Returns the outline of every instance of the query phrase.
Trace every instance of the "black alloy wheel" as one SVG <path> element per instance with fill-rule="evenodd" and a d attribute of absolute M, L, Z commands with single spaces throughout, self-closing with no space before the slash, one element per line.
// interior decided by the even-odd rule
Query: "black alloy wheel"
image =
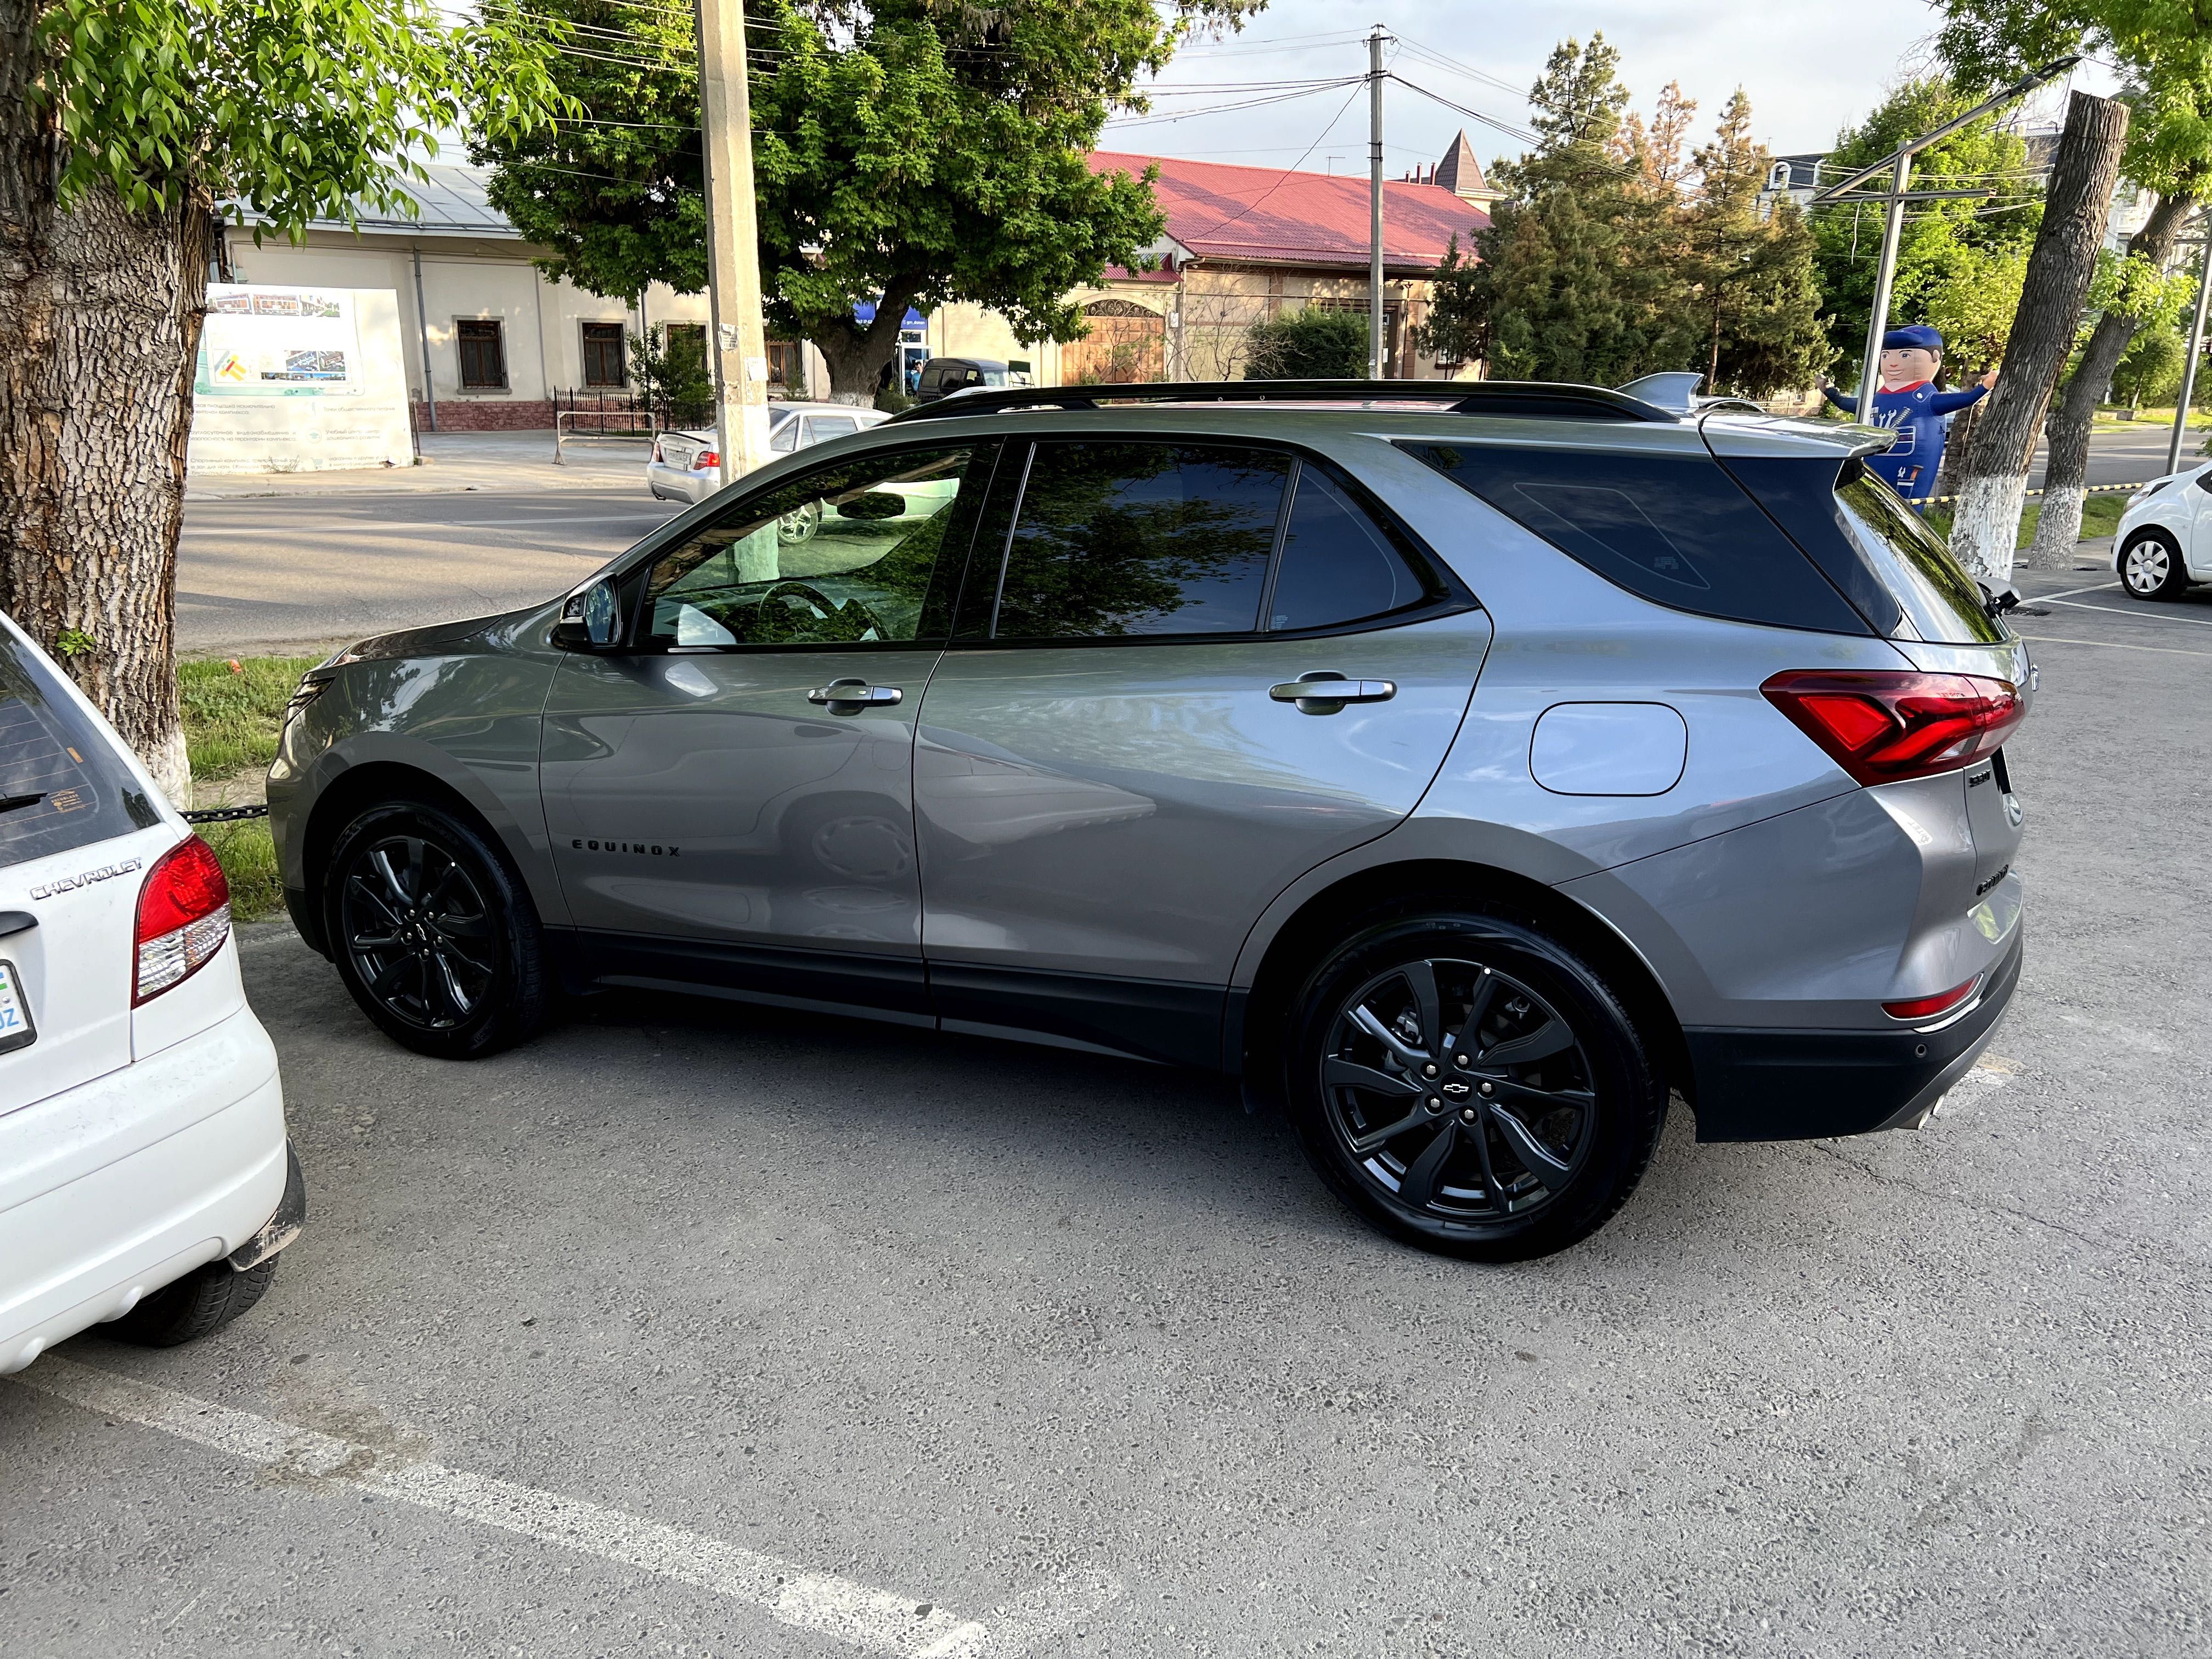
<path fill-rule="evenodd" d="M 333 851 L 326 887 L 326 923 L 342 976 L 363 1012 L 389 1036 L 410 1048 L 441 1058 L 475 1059 L 519 1041 L 542 1025 L 550 998 L 538 922 L 521 881 L 500 849 L 458 815 L 426 803 L 407 802 L 372 808 L 349 823 Z"/>
<path fill-rule="evenodd" d="M 1287 1093 L 1310 1159 L 1341 1197 L 1392 1235 L 1433 1250 L 1483 1260 L 1513 1261 L 1559 1250 L 1594 1231 L 1625 1202 L 1646 1167 L 1663 1117 L 1665 1091 L 1639 1031 L 1601 975 L 1519 917 L 1434 912 L 1379 925 L 1346 945 L 1310 981 L 1300 1012 L 1303 1037 Z"/>

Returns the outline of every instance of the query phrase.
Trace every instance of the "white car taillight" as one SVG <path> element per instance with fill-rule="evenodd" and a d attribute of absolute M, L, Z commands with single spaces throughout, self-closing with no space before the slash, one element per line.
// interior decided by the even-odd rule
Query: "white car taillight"
<path fill-rule="evenodd" d="M 136 932 L 137 948 L 133 1006 L 141 1005 L 185 980 L 218 953 L 231 928 L 228 883 L 214 850 L 196 835 L 173 847 L 149 872 L 138 901 Z"/>

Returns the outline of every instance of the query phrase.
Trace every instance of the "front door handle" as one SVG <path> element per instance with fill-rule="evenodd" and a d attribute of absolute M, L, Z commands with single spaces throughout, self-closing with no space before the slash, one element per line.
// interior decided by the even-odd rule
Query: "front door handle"
<path fill-rule="evenodd" d="M 810 702 L 830 707 L 833 712 L 856 712 L 863 707 L 888 707 L 902 702 L 902 690 L 893 687 L 878 687 L 860 679 L 842 679 L 825 687 L 810 690 L 806 695 Z"/>
<path fill-rule="evenodd" d="M 1352 680 L 1331 671 L 1314 671 L 1300 677 L 1298 680 L 1271 686 L 1268 696 L 1274 701 L 1294 703 L 1300 712 L 1313 714 L 1335 714 L 1348 703 L 1370 703 L 1389 701 L 1397 694 L 1396 684 L 1388 680 Z"/>

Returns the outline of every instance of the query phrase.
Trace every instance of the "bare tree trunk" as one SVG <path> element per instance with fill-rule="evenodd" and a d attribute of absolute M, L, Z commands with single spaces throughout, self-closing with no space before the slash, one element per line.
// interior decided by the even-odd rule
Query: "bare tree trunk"
<path fill-rule="evenodd" d="M 1951 538 L 1952 548 L 1975 574 L 1995 583 L 2009 580 L 2033 434 L 2070 349 L 2105 232 L 2129 118 L 2127 105 L 2078 93 L 2072 94 L 2048 186 L 2043 221 L 2031 254 L 2022 294 L 1998 381 L 1970 439 Z"/>
<path fill-rule="evenodd" d="M 1964 458 L 1986 401 L 1961 409 L 1951 417 L 1951 427 L 1938 476 L 1932 493 L 1935 497 L 1948 499 L 1955 496 L 1959 490 Z"/>
<path fill-rule="evenodd" d="M 2095 411 L 2109 394 L 2112 375 L 2140 327 L 2140 321 L 2109 309 L 2101 315 L 2048 423 L 2045 493 L 2035 536 L 2027 562 L 2045 568 L 2071 568 L 2075 545 L 2080 538 L 2091 435 Z M 2128 252 L 2161 267 L 2170 256 L 2183 222 L 2195 208 L 2192 195 L 2176 193 L 2160 198 L 2142 228 L 2130 240 Z"/>

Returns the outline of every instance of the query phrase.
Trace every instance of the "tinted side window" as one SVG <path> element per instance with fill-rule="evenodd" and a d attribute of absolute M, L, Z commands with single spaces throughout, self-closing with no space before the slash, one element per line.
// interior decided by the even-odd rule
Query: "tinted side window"
<path fill-rule="evenodd" d="M 1382 616 L 1435 599 L 1441 588 L 1417 552 L 1364 512 L 1346 490 L 1310 462 L 1300 467 L 1268 611 L 1267 628 L 1279 630 L 1332 626 Z"/>
<path fill-rule="evenodd" d="M 917 391 L 927 392 L 939 390 L 944 370 L 939 366 L 933 364 L 923 368 L 917 384 Z"/>
<path fill-rule="evenodd" d="M 1265 451 L 1191 444 L 1046 441 L 1033 447 L 996 600 L 994 634 L 999 637 L 1042 640 L 1254 631 L 1291 467 L 1289 457 Z"/>
<path fill-rule="evenodd" d="M 927 641 L 944 638 L 978 496 L 988 483 L 994 447 L 872 453 L 810 472 L 738 502 L 657 561 L 647 580 L 650 647 L 829 646 Z"/>
<path fill-rule="evenodd" d="M 818 416 L 811 418 L 812 429 L 811 441 L 820 442 L 853 434 L 859 429 L 858 420 L 853 416 Z"/>
<path fill-rule="evenodd" d="M 1862 635 L 1872 630 L 1835 587 L 1717 465 L 1706 458 L 1408 443 L 1407 450 L 1601 575 L 1638 596 L 1673 608 L 1737 621 Z"/>
<path fill-rule="evenodd" d="M 48 668 L 4 632 L 0 632 L 0 866 L 12 865 L 98 842 L 159 822 L 159 812 L 100 735 L 68 700 Z"/>

